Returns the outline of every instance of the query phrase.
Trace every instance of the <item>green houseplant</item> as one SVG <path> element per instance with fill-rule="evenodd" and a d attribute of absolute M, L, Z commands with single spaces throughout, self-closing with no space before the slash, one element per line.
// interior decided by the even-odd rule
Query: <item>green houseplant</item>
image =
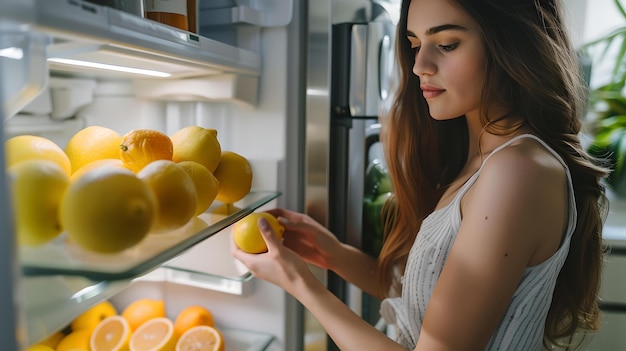
<path fill-rule="evenodd" d="M 624 25 L 618 27 L 607 34 L 583 45 L 581 51 L 590 58 L 594 66 L 604 63 L 610 65 L 610 72 L 607 82 L 596 88 L 591 89 L 589 96 L 591 113 L 593 118 L 592 131 L 594 137 L 588 151 L 595 156 L 605 158 L 613 170 L 607 180 L 609 187 L 619 196 L 626 196 L 626 59 L 626 12 L 621 0 L 614 0 L 614 3 L 624 20 Z"/>

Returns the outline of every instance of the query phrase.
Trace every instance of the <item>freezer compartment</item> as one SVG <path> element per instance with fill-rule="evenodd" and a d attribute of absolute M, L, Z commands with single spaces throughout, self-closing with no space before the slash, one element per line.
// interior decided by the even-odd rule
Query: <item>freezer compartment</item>
<path fill-rule="evenodd" d="M 121 11 L 116 9 L 79 0 L 41 0 L 30 2 L 22 7 L 22 11 L 29 13 L 32 19 L 28 25 L 31 32 L 45 32 L 55 40 L 48 50 L 48 60 L 51 70 L 70 72 L 80 71 L 84 74 L 101 76 L 105 70 L 109 72 L 117 72 L 118 77 L 130 77 L 151 76 L 159 78 L 171 78 L 194 77 L 225 73 L 234 73 L 256 77 L 260 75 L 261 67 L 260 56 L 256 53 Z"/>

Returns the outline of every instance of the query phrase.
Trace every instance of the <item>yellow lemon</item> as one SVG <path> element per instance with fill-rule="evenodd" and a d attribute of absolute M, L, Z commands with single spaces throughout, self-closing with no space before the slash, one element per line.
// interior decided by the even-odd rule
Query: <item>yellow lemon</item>
<path fill-rule="evenodd" d="M 285 229 L 283 225 L 279 223 L 276 217 L 266 212 L 256 212 L 248 215 L 233 225 L 232 231 L 234 240 L 237 246 L 242 250 L 249 253 L 261 253 L 267 251 L 267 246 L 262 236 L 258 227 L 258 220 L 261 218 L 265 218 L 268 222 L 273 230 L 278 240 L 281 240 Z"/>
<path fill-rule="evenodd" d="M 225 346 L 224 339 L 220 331 L 215 327 L 203 325 L 194 327 L 185 332 L 177 341 L 175 351 L 225 351 Z"/>
<path fill-rule="evenodd" d="M 154 318 L 146 322 L 133 332 L 130 342 L 130 351 L 174 351 L 176 346 L 176 338 L 174 334 L 174 327 L 172 321 L 166 317 L 161 317 L 157 318 Z"/>
<path fill-rule="evenodd" d="M 70 179 L 72 182 L 81 177 L 85 173 L 91 170 L 101 167 L 112 167 L 125 168 L 122 161 L 119 159 L 100 159 L 86 164 L 81 167 L 72 173 Z"/>
<path fill-rule="evenodd" d="M 8 168 L 8 173 L 11 186 L 11 199 L 14 212 L 15 224 L 18 243 L 23 245 L 32 246 L 42 245 L 56 238 L 63 230 L 62 225 L 59 220 L 59 209 L 61 201 L 69 185 L 69 175 L 56 163 L 42 159 L 31 159 L 16 164 Z"/>
<path fill-rule="evenodd" d="M 120 158 L 126 167 L 134 172 L 138 172 L 144 167 L 150 163 L 157 160 L 172 160 L 173 150 L 172 140 L 165 134 L 159 131 L 150 129 L 137 129 L 129 132 L 122 137 L 120 148 Z"/>
<path fill-rule="evenodd" d="M 90 343 L 91 351 L 129 351 L 129 343 L 132 331 L 126 319 L 118 315 L 114 315 L 106 318 L 97 325 L 90 337 Z"/>
<path fill-rule="evenodd" d="M 144 167 L 137 175 L 152 191 L 155 195 L 157 207 L 157 211 L 154 223 L 151 232 L 156 233 L 161 233 L 179 228 L 186 224 L 194 215 L 196 210 L 197 200 L 194 183 L 192 179 L 183 168 L 183 167 L 172 161 L 162 160 L 157 160 Z"/>
<path fill-rule="evenodd" d="M 68 235 L 69 239 L 81 247 L 87 250 L 100 253 L 115 253 L 131 247 L 141 241 L 148 233 L 153 222 L 156 211 L 156 200 L 150 188 L 128 169 L 113 167 L 101 167 L 87 172 L 75 181 L 71 183 L 61 203 L 61 222 Z"/>
<path fill-rule="evenodd" d="M 182 161 L 178 163 L 190 176 L 195 186 L 195 192 L 197 196 L 197 202 L 195 214 L 196 216 L 206 211 L 214 201 L 217 195 L 219 184 L 219 182 L 215 176 L 203 165 L 194 161 Z"/>
<path fill-rule="evenodd" d="M 195 161 L 205 166 L 210 172 L 214 172 L 221 158 L 221 147 L 217 137 L 217 130 L 204 128 L 199 126 L 188 126 L 177 131 L 171 137 L 173 144 L 173 156 L 172 160 L 176 162 L 187 161 Z"/>
<path fill-rule="evenodd" d="M 6 162 L 7 168 L 22 161 L 30 159 L 46 159 L 55 162 L 65 171 L 68 176 L 71 174 L 71 165 L 68 157 L 63 150 L 55 143 L 49 139 L 43 137 L 31 135 L 20 135 L 8 139 L 5 143 Z"/>
<path fill-rule="evenodd" d="M 42 344 L 36 344 L 27 348 L 26 351 L 55 351 L 52 347 Z"/>
<path fill-rule="evenodd" d="M 136 330 L 144 323 L 152 319 L 166 316 L 165 305 L 163 300 L 159 299 L 150 299 L 144 298 L 136 300 L 131 303 L 122 311 L 121 316 L 125 318 L 128 322 L 132 331 Z"/>
<path fill-rule="evenodd" d="M 65 147 L 65 151 L 70 161 L 73 173 L 86 164 L 97 160 L 106 159 L 120 159 L 120 146 L 122 138 L 120 134 L 113 130 L 102 126 L 89 126 L 79 131 L 72 136 Z"/>
<path fill-rule="evenodd" d="M 91 331 L 84 329 L 80 330 L 73 331 L 67 335 L 61 340 L 57 346 L 56 351 L 90 351 L 90 343 Z"/>
<path fill-rule="evenodd" d="M 214 173 L 219 182 L 218 192 L 216 199 L 224 203 L 233 203 L 241 199 L 250 192 L 251 188 L 253 175 L 251 166 L 246 158 L 236 153 L 229 151 L 223 151 L 220 162 Z"/>
<path fill-rule="evenodd" d="M 86 329 L 87 330 L 93 331 L 99 323 L 108 317 L 112 316 L 117 315 L 117 311 L 115 307 L 108 301 L 103 301 L 90 308 L 74 319 L 70 325 L 72 330 Z"/>
<path fill-rule="evenodd" d="M 181 336 L 185 332 L 193 327 L 201 325 L 214 326 L 214 321 L 212 313 L 206 308 L 202 306 L 196 305 L 192 305 L 186 307 L 179 312 L 174 322 L 174 329 L 177 336 Z"/>
<path fill-rule="evenodd" d="M 52 348 L 50 349 L 55 349 L 61 340 L 65 337 L 66 334 L 62 331 L 57 331 L 38 343 L 37 345 L 42 345 Z"/>

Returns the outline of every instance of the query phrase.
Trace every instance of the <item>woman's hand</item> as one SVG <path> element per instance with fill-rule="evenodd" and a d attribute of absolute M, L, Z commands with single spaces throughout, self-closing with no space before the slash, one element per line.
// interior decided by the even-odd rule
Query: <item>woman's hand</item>
<path fill-rule="evenodd" d="M 308 215 L 283 209 L 275 209 L 266 211 L 278 218 L 280 222 L 285 228 L 283 241 L 283 245 L 289 248 L 298 254 L 307 262 L 324 269 L 334 269 L 334 259 L 341 249 L 342 245 L 338 239 L 327 229 Z"/>
<path fill-rule="evenodd" d="M 276 236 L 268 222 L 262 218 L 257 222 L 262 236 L 268 248 L 268 252 L 257 254 L 253 254 L 247 253 L 238 248 L 236 244 L 232 240 L 231 247 L 232 256 L 242 262 L 250 271 L 255 277 L 265 280 L 282 288 L 293 295 L 296 283 L 304 279 L 311 278 L 315 279 L 307 266 L 305 261 L 293 251 L 288 248 L 283 246 Z"/>

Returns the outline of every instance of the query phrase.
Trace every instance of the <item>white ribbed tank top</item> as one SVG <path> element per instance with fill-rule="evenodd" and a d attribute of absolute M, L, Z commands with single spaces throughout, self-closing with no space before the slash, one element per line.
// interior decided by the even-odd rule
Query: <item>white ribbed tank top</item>
<path fill-rule="evenodd" d="M 493 154 L 521 138 L 531 138 L 536 140 L 555 156 L 566 170 L 569 193 L 569 218 L 565 237 L 560 247 L 550 258 L 538 265 L 526 268 L 519 284 L 505 313 L 493 334 L 485 350 L 527 351 L 541 350 L 546 317 L 549 309 L 557 277 L 566 259 L 569 249 L 571 236 L 575 228 L 577 215 L 573 187 L 569 169 L 560 156 L 544 142 L 534 135 L 524 134 L 513 138 L 494 150 L 491 154 L 486 157 L 478 171 L 463 185 L 450 204 L 433 212 L 424 220 L 409 254 L 402 282 L 402 293 L 400 297 L 385 298 L 381 306 L 381 314 L 387 323 L 395 326 L 396 340 L 409 349 L 414 349 L 419 336 L 425 312 L 432 292 L 452 247 L 461 224 L 460 203 L 463 196 L 475 182 L 485 164 Z"/>

